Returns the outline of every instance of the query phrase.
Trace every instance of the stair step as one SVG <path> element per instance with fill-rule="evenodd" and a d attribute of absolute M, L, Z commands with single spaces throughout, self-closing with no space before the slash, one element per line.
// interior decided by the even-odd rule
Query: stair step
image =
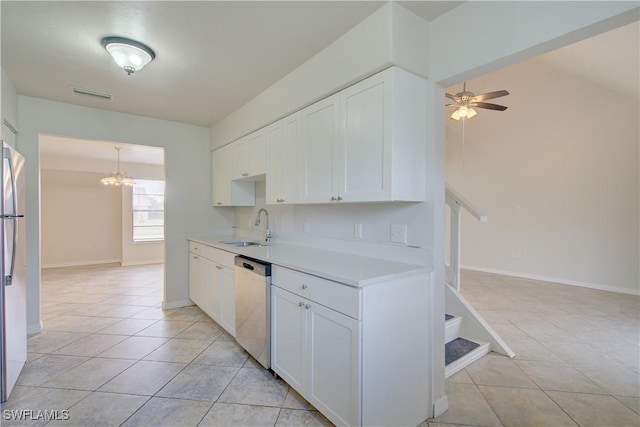
<path fill-rule="evenodd" d="M 445 365 L 448 365 L 459 359 L 470 352 L 479 347 L 479 344 L 469 340 L 462 338 L 458 337 L 445 345 Z"/>
<path fill-rule="evenodd" d="M 450 316 L 445 322 L 445 345 L 451 342 L 460 336 L 460 332 L 462 324 L 462 316 L 457 316 L 447 315 L 445 316 Z"/>
<path fill-rule="evenodd" d="M 445 377 L 447 378 L 489 353 L 489 343 L 477 343 L 460 337 L 445 345 Z"/>

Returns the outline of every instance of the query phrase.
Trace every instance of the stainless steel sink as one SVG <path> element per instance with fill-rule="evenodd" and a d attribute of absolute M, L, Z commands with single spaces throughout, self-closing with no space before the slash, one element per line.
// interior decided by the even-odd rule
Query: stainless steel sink
<path fill-rule="evenodd" d="M 259 246 L 263 246 L 263 244 L 258 242 L 253 241 L 237 240 L 236 241 L 232 241 L 222 242 L 224 244 L 233 246 L 238 247 Z"/>

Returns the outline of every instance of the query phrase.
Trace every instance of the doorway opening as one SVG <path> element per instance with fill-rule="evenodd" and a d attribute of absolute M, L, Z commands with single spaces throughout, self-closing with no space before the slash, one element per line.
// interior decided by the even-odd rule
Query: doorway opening
<path fill-rule="evenodd" d="M 79 316 L 100 313 L 100 317 L 115 322 L 123 316 L 128 317 L 146 309 L 161 307 L 164 299 L 165 280 L 164 207 L 164 189 L 165 173 L 163 148 L 105 141 L 84 140 L 58 136 L 40 135 L 41 262 L 42 270 L 41 308 L 43 323 L 66 321 L 58 316 L 62 313 Z M 134 185 L 103 185 L 100 178 L 117 172 L 133 177 Z M 131 303 L 125 307 L 115 305 L 123 302 Z"/>

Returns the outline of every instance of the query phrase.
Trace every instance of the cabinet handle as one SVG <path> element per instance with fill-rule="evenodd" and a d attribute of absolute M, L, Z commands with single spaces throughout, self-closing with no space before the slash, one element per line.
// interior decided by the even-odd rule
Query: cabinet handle
<path fill-rule="evenodd" d="M 304 307 L 305 305 L 306 304 L 302 301 L 299 302 L 299 307 Z"/>
<path fill-rule="evenodd" d="M 336 196 L 331 196 L 330 200 L 332 201 L 336 201 L 337 200 Z"/>
<path fill-rule="evenodd" d="M 223 267 L 219 266 L 216 266 L 217 271 L 218 270 L 222 270 Z"/>
<path fill-rule="evenodd" d="M 195 255 L 192 256 L 194 260 L 195 258 L 196 260 L 200 258 L 199 257 Z"/>
<path fill-rule="evenodd" d="M 245 177 L 249 175 L 248 173 L 244 172 L 243 171 L 242 176 L 244 176 Z"/>
<path fill-rule="evenodd" d="M 307 310 L 311 308 L 310 304 L 306 304 L 305 307 Z"/>
<path fill-rule="evenodd" d="M 303 289 L 307 289 L 308 287 L 308 285 L 304 284 L 302 284 L 301 288 Z"/>
<path fill-rule="evenodd" d="M 215 204 L 219 205 L 222 205 L 222 202 L 218 202 Z"/>
<path fill-rule="evenodd" d="M 339 201 L 343 200 L 342 196 L 337 196 L 336 200 Z"/>

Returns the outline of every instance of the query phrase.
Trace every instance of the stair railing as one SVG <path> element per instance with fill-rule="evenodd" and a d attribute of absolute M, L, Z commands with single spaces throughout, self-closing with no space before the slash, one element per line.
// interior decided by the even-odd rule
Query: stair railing
<path fill-rule="evenodd" d="M 484 223 L 488 221 L 488 217 L 483 214 L 456 191 L 448 185 L 446 185 L 445 199 L 446 205 L 450 207 L 450 227 L 449 231 L 450 243 L 449 264 L 446 265 L 445 272 L 445 279 L 448 284 L 458 291 L 460 291 L 460 264 L 461 230 L 461 219 L 462 211 L 465 210 L 480 222 Z"/>

